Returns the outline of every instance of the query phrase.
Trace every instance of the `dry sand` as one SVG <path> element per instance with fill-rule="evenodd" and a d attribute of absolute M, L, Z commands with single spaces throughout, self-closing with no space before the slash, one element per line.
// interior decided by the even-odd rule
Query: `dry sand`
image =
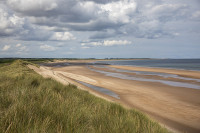
<path fill-rule="evenodd" d="M 72 83 L 77 85 L 81 88 L 87 90 L 91 93 L 109 100 L 114 101 L 131 108 L 135 108 L 146 113 L 151 117 L 165 126 L 177 132 L 200 132 L 200 90 L 188 88 L 179 87 L 175 87 L 155 82 L 148 82 L 140 81 L 128 80 L 106 76 L 103 74 L 90 70 L 87 66 L 83 65 L 74 65 L 76 66 L 58 67 L 49 67 L 41 66 L 40 69 L 29 65 L 29 67 L 33 69 L 37 72 L 45 77 L 51 77 L 65 84 Z M 149 68 L 141 67 L 119 66 L 112 66 L 110 67 L 129 70 L 146 71 L 168 73 L 175 74 L 186 77 L 200 78 L 200 72 L 180 70 Z M 95 91 L 76 82 L 75 80 L 78 80 L 90 84 L 102 87 L 110 90 L 114 92 L 119 95 L 120 99 L 119 100 L 114 98 Z M 105 68 L 97 68 L 90 66 L 94 69 L 98 69 L 106 71 L 112 71 Z M 160 77 L 156 76 L 151 76 L 151 78 L 160 79 Z M 173 79 L 164 79 L 167 80 L 176 80 L 172 78 Z M 200 85 L 199 83 L 193 82 L 196 84 Z M 141 75 L 142 78 L 146 75 Z M 185 81 L 179 81 L 182 82 L 187 82 Z M 117 73 L 122 73 L 121 71 Z"/>

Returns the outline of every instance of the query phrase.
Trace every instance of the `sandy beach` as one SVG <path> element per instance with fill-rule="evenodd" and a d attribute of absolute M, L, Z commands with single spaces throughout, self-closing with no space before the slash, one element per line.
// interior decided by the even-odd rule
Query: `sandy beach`
<path fill-rule="evenodd" d="M 160 123 L 164 126 L 176 132 L 190 132 L 194 133 L 200 132 L 200 89 L 193 89 L 189 87 L 183 87 L 170 85 L 165 83 L 164 81 L 169 81 L 173 83 L 191 84 L 195 86 L 200 86 L 200 72 L 196 71 L 177 70 L 173 69 L 153 68 L 142 67 L 122 66 L 112 66 L 100 67 L 93 65 L 84 64 L 80 64 L 75 62 L 75 64 L 66 66 L 41 66 L 40 69 L 33 66 L 29 66 L 29 67 L 45 77 L 51 77 L 62 83 L 66 84 L 71 83 L 76 85 L 83 89 L 88 91 L 93 94 L 108 100 L 116 102 L 121 104 L 129 108 L 133 108 L 141 111 L 146 113 L 152 118 Z M 120 99 L 118 99 L 94 90 L 84 85 L 77 82 L 79 81 L 96 86 L 100 87 L 105 88 L 117 94 Z M 183 78 L 173 77 L 166 77 L 158 75 L 154 75 L 131 73 L 127 71 L 115 71 L 118 70 L 129 70 L 151 72 L 156 72 L 168 74 L 173 74 L 177 75 Z M 134 80 L 135 78 L 140 79 L 146 79 L 144 80 Z M 151 82 L 157 80 L 163 82 Z M 197 80 L 192 80 L 193 77 Z M 124 76 L 126 78 L 121 78 Z M 152 79 L 149 81 L 147 80 Z"/>

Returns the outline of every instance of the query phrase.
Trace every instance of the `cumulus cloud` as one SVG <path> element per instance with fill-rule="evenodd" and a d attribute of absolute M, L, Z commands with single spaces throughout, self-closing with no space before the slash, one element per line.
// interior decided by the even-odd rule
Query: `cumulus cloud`
<path fill-rule="evenodd" d="M 49 52 L 57 50 L 56 49 L 56 48 L 52 46 L 48 45 L 44 44 L 46 45 L 41 45 L 40 48 L 41 49 L 44 51 L 49 51 Z"/>
<path fill-rule="evenodd" d="M 38 1 L 32 0 L 8 0 L 7 3 L 7 4 L 9 7 L 23 15 L 37 17 L 42 17 L 53 18 L 59 22 L 85 22 L 89 20 L 90 18 L 94 16 L 96 8 L 94 2 L 87 1 L 81 2 L 83 1 L 65 0 L 67 1 L 61 0 L 42 0 Z"/>
<path fill-rule="evenodd" d="M 131 44 L 131 41 L 123 40 L 105 40 L 101 42 L 84 42 L 80 44 L 84 47 L 81 48 L 87 48 L 87 46 L 110 46 L 123 45 L 127 45 Z"/>
<path fill-rule="evenodd" d="M 71 33 L 67 32 L 55 32 L 50 39 L 51 40 L 64 41 L 70 40 L 74 40 L 75 38 Z"/>
<path fill-rule="evenodd" d="M 53 10 L 57 8 L 58 6 L 55 0 L 42 0 L 38 1 L 32 0 L 8 0 L 7 3 L 9 6 L 10 7 L 15 10 L 19 12 L 24 13 L 27 15 L 35 15 L 39 16 L 44 15 L 44 12 L 48 12 Z M 40 12 L 42 13 L 39 13 Z"/>
<path fill-rule="evenodd" d="M 78 1 L 70 0 L 64 1 L 60 0 L 54 1 L 56 0 L 43 0 L 39 1 L 29 0 L 28 1 L 22 0 L 8 0 L 7 5 L 15 11 L 19 13 L 23 16 L 25 16 L 33 23 L 40 25 L 46 25 L 52 27 L 58 27 L 67 28 L 72 30 L 83 31 L 96 31 L 103 30 L 109 28 L 114 28 L 122 26 L 124 23 L 128 23 L 131 19 L 132 15 L 136 8 L 136 4 L 134 0 L 114 1 L 107 1 L 103 2 L 95 1 Z"/>
<path fill-rule="evenodd" d="M 200 10 L 198 0 L 190 1 L 186 0 L 178 1 L 150 0 L 0 0 L 0 43 L 2 46 L 0 50 L 5 51 L 2 55 L 7 53 L 18 52 L 23 54 L 30 49 L 33 50 L 37 49 L 36 44 L 40 44 L 45 40 L 44 44 L 39 47 L 45 54 L 45 51 L 56 51 L 54 50 L 62 51 L 61 47 L 70 49 L 70 47 L 82 48 L 83 51 L 87 51 L 87 49 L 95 46 L 99 47 L 114 46 L 130 45 L 130 44 L 141 41 L 141 43 L 149 41 L 152 42 L 158 40 L 158 41 L 166 44 L 166 42 L 162 42 L 162 38 L 168 39 L 174 37 L 174 40 L 179 39 L 185 37 L 187 40 L 199 36 Z M 23 41 L 30 41 L 29 45 L 25 45 Z M 193 39 L 194 44 L 195 44 L 198 39 Z M 81 40 L 89 40 L 90 41 L 81 42 Z M 10 45 L 5 46 L 2 44 L 9 44 Z M 16 44 L 17 41 L 20 44 Z"/>
<path fill-rule="evenodd" d="M 133 36 L 137 38 L 142 38 L 155 39 L 165 37 L 171 38 L 177 35 L 174 33 L 178 33 L 178 32 L 175 25 L 171 27 L 172 26 L 168 27 L 168 23 L 172 22 L 175 23 L 178 21 L 188 18 L 189 18 L 189 7 L 187 4 L 177 3 L 172 3 L 153 1 L 148 1 L 142 2 L 138 1 L 137 4 L 137 8 L 132 20 L 130 22 L 119 29 L 117 30 L 121 32 L 115 32 L 128 36 Z"/>
<path fill-rule="evenodd" d="M 126 40 L 105 40 L 103 43 L 104 46 L 108 46 L 119 45 L 126 45 L 131 44 L 131 42 Z"/>
<path fill-rule="evenodd" d="M 20 47 L 22 45 L 19 43 L 15 45 L 17 46 L 15 47 Z"/>
<path fill-rule="evenodd" d="M 12 35 L 17 32 L 19 32 L 23 29 L 22 27 L 24 23 L 23 22 L 23 18 L 21 18 L 15 15 L 16 14 L 12 14 L 10 13 L 9 15 L 8 11 L 4 10 L 6 9 L 0 8 L 0 21 L 1 19 L 0 26 L 0 36 L 8 36 Z"/>
<path fill-rule="evenodd" d="M 12 47 L 9 45 L 4 45 L 3 49 L 2 50 L 2 51 L 6 51 L 10 49 Z"/>
<path fill-rule="evenodd" d="M 175 36 L 175 33 L 179 33 L 176 28 L 176 26 L 168 27 L 167 23 L 181 20 L 185 20 L 189 17 L 188 21 L 199 20 L 199 10 L 190 10 L 191 8 L 187 2 L 171 2 L 156 0 L 150 0 L 152 1 L 145 0 L 141 1 L 137 0 L 64 0 L 42 0 L 38 1 L 32 0 L 7 0 L 3 5 L 4 8 L 0 8 L 0 36 L 12 36 L 18 39 L 29 41 L 59 41 L 78 40 L 78 37 L 69 32 L 78 31 L 80 37 L 85 36 L 85 32 L 90 32 L 89 37 L 84 39 L 100 39 L 105 40 L 105 38 L 113 38 L 121 36 L 129 36 L 137 38 L 143 38 L 154 39 L 164 37 L 171 37 Z"/>
<path fill-rule="evenodd" d="M 133 14 L 135 11 L 137 6 L 135 1 L 133 0 L 126 0 L 122 1 L 119 1 L 110 3 L 103 5 L 101 5 L 102 12 L 104 12 L 108 13 L 108 18 L 113 21 L 115 22 L 119 22 L 126 23 L 130 22 L 131 14 Z"/>

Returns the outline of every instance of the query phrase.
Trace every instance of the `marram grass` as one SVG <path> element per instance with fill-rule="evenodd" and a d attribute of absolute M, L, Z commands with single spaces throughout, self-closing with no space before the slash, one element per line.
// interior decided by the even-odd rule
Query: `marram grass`
<path fill-rule="evenodd" d="M 36 133 L 40 132 L 55 133 L 55 132 L 62 133 L 101 133 L 164 133 L 168 132 L 165 128 L 161 127 L 158 123 L 154 122 L 140 112 L 133 110 L 128 110 L 117 104 L 111 103 L 92 95 L 85 91 L 77 89 L 76 86 L 72 85 L 65 86 L 51 79 L 46 79 L 37 74 L 26 66 L 27 62 L 18 60 L 11 64 L 0 67 L 0 132 L 4 133 Z"/>

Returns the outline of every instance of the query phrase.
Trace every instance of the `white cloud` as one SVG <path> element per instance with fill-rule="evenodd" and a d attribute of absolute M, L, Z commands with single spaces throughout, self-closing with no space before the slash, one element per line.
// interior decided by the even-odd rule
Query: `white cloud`
<path fill-rule="evenodd" d="M 109 19 L 116 22 L 120 21 L 118 22 L 128 23 L 130 20 L 131 13 L 133 14 L 135 12 L 137 5 L 135 1 L 133 0 L 122 0 L 124 1 L 119 1 L 110 3 L 103 5 L 101 5 L 102 12 L 104 12 L 104 10 L 107 14 L 108 12 Z"/>
<path fill-rule="evenodd" d="M 50 39 L 51 40 L 64 41 L 70 40 L 74 40 L 75 38 L 71 33 L 67 32 L 55 32 Z"/>
<path fill-rule="evenodd" d="M 5 45 L 2 50 L 2 51 L 6 51 L 10 49 L 11 46 L 9 45 Z"/>
<path fill-rule="evenodd" d="M 131 44 L 131 42 L 126 40 L 105 40 L 103 43 L 104 46 L 108 46 L 119 45 L 126 45 Z"/>
<path fill-rule="evenodd" d="M 95 46 L 99 46 L 103 44 L 102 42 L 88 42 L 84 43 L 81 43 L 82 46 L 89 45 Z"/>
<path fill-rule="evenodd" d="M 55 47 L 48 45 L 44 44 L 46 45 L 41 45 L 40 48 L 41 49 L 45 51 L 55 51 L 57 49 Z"/>
<path fill-rule="evenodd" d="M 2 8 L 2 10 L 0 7 L 0 37 L 1 35 L 4 36 L 10 35 L 20 30 L 20 28 L 21 30 L 24 23 L 24 19 L 19 17 L 14 14 L 9 14 L 7 10 L 6 12 L 6 10 Z"/>
<path fill-rule="evenodd" d="M 89 46 L 107 46 L 122 45 L 127 45 L 131 44 L 131 41 L 123 40 L 105 40 L 101 42 L 87 42 L 81 43 L 81 45 L 86 47 Z M 83 46 L 82 48 L 84 48 Z"/>
<path fill-rule="evenodd" d="M 137 38 L 143 38 L 154 39 L 166 37 L 169 38 L 177 36 L 175 33 L 181 32 L 177 29 L 176 22 L 177 22 L 184 19 L 183 23 L 187 21 L 187 17 L 189 21 L 189 7 L 187 4 L 183 3 L 173 3 L 161 1 L 160 2 L 156 1 L 143 1 L 145 2 L 138 1 L 137 4 L 137 12 L 135 13 L 133 18 L 131 22 L 125 25 L 120 29 L 122 34 L 123 33 L 127 33 L 122 35 L 129 35 L 133 36 Z M 171 27 L 170 23 L 174 23 L 173 27 L 172 25 Z"/>
<path fill-rule="evenodd" d="M 17 46 L 15 47 L 20 47 L 22 45 L 19 43 L 15 45 Z"/>

